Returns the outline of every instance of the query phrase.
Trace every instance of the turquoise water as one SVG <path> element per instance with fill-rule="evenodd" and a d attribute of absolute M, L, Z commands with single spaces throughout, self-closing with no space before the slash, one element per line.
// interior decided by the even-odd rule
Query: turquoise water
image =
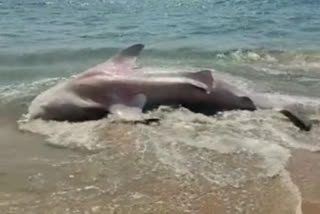
<path fill-rule="evenodd" d="M 276 63 L 297 64 L 297 59 L 304 62 L 319 63 L 320 51 L 320 2 L 316 0 L 262 0 L 258 1 L 244 0 L 191 0 L 187 1 L 177 0 L 141 0 L 137 1 L 123 0 L 84 0 L 76 1 L 68 0 L 64 1 L 54 0 L 13 0 L 0 2 L 0 84 L 10 84 L 25 81 L 30 82 L 48 77 L 68 76 L 71 72 L 79 72 L 89 66 L 106 58 L 117 49 L 136 43 L 144 43 L 150 51 L 147 55 L 152 58 L 182 64 L 185 58 L 194 60 L 184 64 L 215 68 L 215 62 L 221 62 L 221 57 L 226 63 L 235 61 L 235 54 L 242 54 L 235 62 L 242 63 L 250 61 L 263 61 L 263 56 L 270 56 L 276 59 Z M 257 53 L 261 58 L 248 59 L 247 52 Z"/>
<path fill-rule="evenodd" d="M 55 0 L 49 1 L 39 0 L 11 1 L 1 1 L 0 10 L 1 17 L 0 21 L 1 33 L 0 45 L 2 52 L 10 52 L 14 50 L 21 53 L 42 50 L 54 49 L 118 47 L 136 42 L 143 42 L 158 48 L 175 48 L 190 47 L 211 50 L 228 50 L 234 48 L 268 48 L 281 50 L 286 49 L 317 49 L 320 45 L 319 39 L 320 33 L 320 3 L 316 0 L 263 0 L 259 1 L 245 0 L 192 0 L 188 1 L 176 0 L 166 0 L 162 1 L 150 0 L 133 1 L 125 0 L 114 1 L 110 0 L 97 0 L 63 1 Z"/>

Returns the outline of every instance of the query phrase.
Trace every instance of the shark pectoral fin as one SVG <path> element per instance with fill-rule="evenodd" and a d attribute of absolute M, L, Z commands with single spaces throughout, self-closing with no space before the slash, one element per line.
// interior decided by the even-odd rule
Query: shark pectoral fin
<path fill-rule="evenodd" d="M 148 124 L 153 122 L 157 122 L 159 119 L 154 117 L 150 117 L 143 114 L 142 110 L 146 102 L 146 96 L 142 94 L 138 94 L 133 97 L 133 98 L 125 100 L 124 99 L 120 100 L 120 99 L 114 104 L 109 107 L 109 112 L 113 114 L 116 118 L 117 119 L 123 122 L 143 123 Z"/>
<path fill-rule="evenodd" d="M 140 108 L 136 107 L 128 106 L 124 104 L 115 104 L 110 106 L 109 111 L 111 113 L 119 119 L 125 121 L 136 121 L 143 120 L 143 116 L 142 111 Z"/>
<path fill-rule="evenodd" d="M 130 96 L 126 96 L 124 95 L 115 97 L 113 101 L 114 103 L 109 108 L 109 112 L 122 119 L 129 119 L 129 120 L 133 119 L 137 119 L 141 118 L 142 112 L 142 110 L 146 102 L 146 96 L 143 94 L 136 94 L 138 95 Z"/>
<path fill-rule="evenodd" d="M 126 100 L 127 101 L 123 103 L 125 103 L 129 106 L 137 107 L 137 108 L 141 109 L 141 112 L 143 108 L 146 103 L 147 99 L 145 95 L 140 93 L 141 94 L 138 94 L 134 96 L 130 99 Z"/>
<path fill-rule="evenodd" d="M 159 122 L 160 119 L 156 117 L 152 117 L 144 115 L 141 110 L 140 108 L 127 106 L 122 104 L 115 104 L 110 107 L 110 112 L 115 116 L 117 121 L 123 122 L 138 123 L 148 124 L 156 122 Z"/>
<path fill-rule="evenodd" d="M 308 131 L 310 131 L 312 127 L 312 123 L 310 119 L 306 117 L 307 116 L 303 114 L 296 109 L 288 107 L 286 108 L 280 109 L 279 112 L 286 116 L 291 122 L 301 130 Z"/>

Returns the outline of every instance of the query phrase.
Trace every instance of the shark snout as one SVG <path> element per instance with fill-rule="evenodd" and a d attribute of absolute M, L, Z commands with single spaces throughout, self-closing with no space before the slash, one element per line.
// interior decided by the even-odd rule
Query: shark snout
<path fill-rule="evenodd" d="M 247 110 L 253 111 L 257 109 L 255 105 L 252 100 L 248 97 L 240 97 L 241 101 L 241 103 L 242 109 Z"/>

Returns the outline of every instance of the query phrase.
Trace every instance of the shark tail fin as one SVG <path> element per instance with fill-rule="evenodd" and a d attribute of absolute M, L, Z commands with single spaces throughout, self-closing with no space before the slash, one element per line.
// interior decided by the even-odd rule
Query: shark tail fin
<path fill-rule="evenodd" d="M 304 114 L 303 114 L 297 110 L 289 107 L 290 108 L 285 108 L 280 110 L 279 112 L 286 116 L 291 122 L 301 130 L 306 131 L 310 131 L 312 127 L 312 121 Z"/>

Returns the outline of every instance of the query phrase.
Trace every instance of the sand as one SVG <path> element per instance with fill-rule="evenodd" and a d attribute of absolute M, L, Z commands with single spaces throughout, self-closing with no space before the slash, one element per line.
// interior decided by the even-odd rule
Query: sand
<path fill-rule="evenodd" d="M 109 132 L 110 140 L 117 143 L 108 148 L 108 152 L 102 152 L 94 154 L 76 150 L 54 148 L 46 144 L 44 137 L 25 132 L 19 131 L 15 122 L 15 115 L 2 114 L 0 118 L 0 213 L 140 213 L 259 213 L 271 213 L 275 214 L 298 213 L 295 206 L 299 206 L 299 199 L 296 194 L 301 192 L 302 200 L 302 211 L 306 214 L 320 213 L 320 153 L 309 152 L 304 150 L 294 150 L 287 166 L 288 173 L 270 178 L 263 178 L 242 183 L 239 187 L 219 186 L 213 184 L 198 177 L 192 178 L 174 174 L 164 166 L 155 161 L 147 151 L 141 160 L 141 154 L 135 153 L 135 147 L 132 141 L 134 137 L 128 132 L 118 133 L 112 137 Z M 299 190 L 291 183 L 291 179 L 297 186 Z"/>
<path fill-rule="evenodd" d="M 292 180 L 298 187 L 301 193 L 302 197 L 302 207 L 303 213 L 308 214 L 316 214 L 320 213 L 320 153 L 315 152 L 311 152 L 304 150 L 296 150 L 292 152 L 292 156 L 288 164 L 287 168 L 291 175 Z"/>

